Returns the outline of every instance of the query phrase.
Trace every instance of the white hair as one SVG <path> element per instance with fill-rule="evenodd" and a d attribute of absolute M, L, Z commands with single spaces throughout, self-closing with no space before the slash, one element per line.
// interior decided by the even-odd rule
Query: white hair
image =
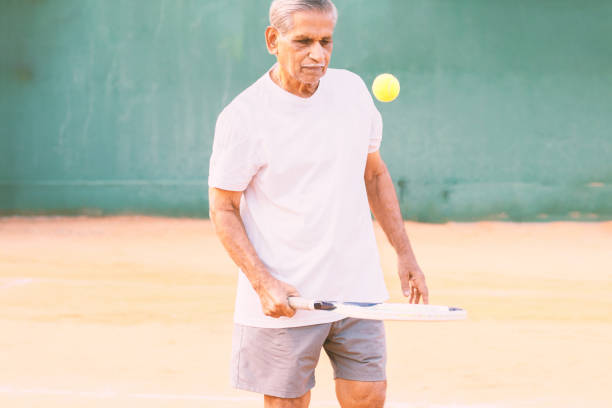
<path fill-rule="evenodd" d="M 306 11 L 317 11 L 331 13 L 335 24 L 337 20 L 338 14 L 336 7 L 331 0 L 274 0 L 270 7 L 269 16 L 271 26 L 279 30 L 281 34 L 285 34 L 293 28 L 293 22 L 292 15 L 297 12 Z"/>

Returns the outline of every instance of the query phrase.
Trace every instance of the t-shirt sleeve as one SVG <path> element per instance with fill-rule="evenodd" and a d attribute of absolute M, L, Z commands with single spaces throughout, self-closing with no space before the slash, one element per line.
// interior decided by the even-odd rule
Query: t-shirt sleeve
<path fill-rule="evenodd" d="M 367 110 L 366 114 L 370 119 L 370 129 L 369 140 L 368 153 L 376 152 L 380 147 L 382 139 L 383 129 L 383 122 L 382 117 L 376 106 L 367 86 L 362 80 L 362 90 L 364 93 L 364 97 L 366 101 Z"/>
<path fill-rule="evenodd" d="M 377 151 L 380 147 L 382 139 L 383 124 L 382 117 L 380 113 L 372 101 L 371 123 L 371 127 L 369 141 L 368 153 L 372 153 Z"/>
<path fill-rule="evenodd" d="M 231 191 L 244 191 L 249 184 L 259 168 L 258 161 L 258 144 L 254 135 L 245 130 L 243 120 L 227 111 L 223 111 L 219 116 L 216 124 L 212 154 L 210 160 L 208 186 Z"/>

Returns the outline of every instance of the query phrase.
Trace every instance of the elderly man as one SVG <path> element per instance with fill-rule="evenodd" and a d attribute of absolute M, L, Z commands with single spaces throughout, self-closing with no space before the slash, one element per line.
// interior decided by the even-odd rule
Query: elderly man
<path fill-rule="evenodd" d="M 221 242 L 240 269 L 234 319 L 232 382 L 235 387 L 264 394 L 264 407 L 307 407 L 314 382 L 314 372 L 322 347 L 333 364 L 338 401 L 345 408 L 384 406 L 386 383 L 386 354 L 383 322 L 346 318 L 328 312 L 293 310 L 286 299 L 293 295 L 342 301 L 381 302 L 388 298 L 382 275 L 370 214 L 371 210 L 397 252 L 399 276 L 403 292 L 414 303 L 429 301 L 427 287 L 406 235 L 392 181 L 379 152 L 382 135 L 382 120 L 363 81 L 357 75 L 345 70 L 329 69 L 337 11 L 331 0 L 274 0 L 270 9 L 270 24 L 265 34 L 268 51 L 277 57 L 277 63 L 257 81 L 233 100 L 218 117 L 209 176 L 211 217 Z"/>

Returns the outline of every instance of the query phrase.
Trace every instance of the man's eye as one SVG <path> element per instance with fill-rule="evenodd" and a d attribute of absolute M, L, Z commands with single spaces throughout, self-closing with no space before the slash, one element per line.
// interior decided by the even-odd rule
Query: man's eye
<path fill-rule="evenodd" d="M 331 44 L 333 42 L 330 40 L 322 40 L 321 43 L 323 46 L 327 46 Z"/>
<path fill-rule="evenodd" d="M 306 45 L 310 44 L 311 41 L 307 39 L 302 39 L 304 40 L 299 40 L 297 41 L 299 44 Z"/>

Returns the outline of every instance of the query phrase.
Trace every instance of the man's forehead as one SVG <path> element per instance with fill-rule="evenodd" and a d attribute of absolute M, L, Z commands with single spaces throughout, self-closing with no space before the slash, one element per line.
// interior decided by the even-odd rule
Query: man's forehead
<path fill-rule="evenodd" d="M 287 34 L 294 38 L 300 37 L 309 38 L 316 38 L 331 37 L 333 34 L 335 26 L 335 22 L 332 13 L 321 12 L 317 11 L 301 11 L 293 14 L 292 17 L 293 27 Z"/>

